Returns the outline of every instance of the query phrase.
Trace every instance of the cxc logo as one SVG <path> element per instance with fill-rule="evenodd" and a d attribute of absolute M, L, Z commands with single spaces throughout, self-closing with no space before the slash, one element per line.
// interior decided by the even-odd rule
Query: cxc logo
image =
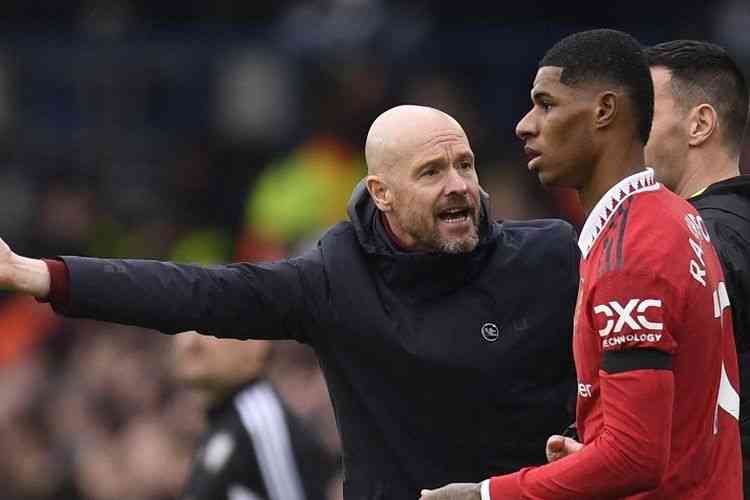
<path fill-rule="evenodd" d="M 607 304 L 598 305 L 594 307 L 594 314 L 603 314 L 607 319 L 606 325 L 598 332 L 601 337 L 605 337 L 614 331 L 614 333 L 620 333 L 625 325 L 629 326 L 633 330 L 639 330 L 643 329 L 654 330 L 663 330 L 663 323 L 652 322 L 647 319 L 644 314 L 648 308 L 662 308 L 662 301 L 659 299 L 631 299 L 624 307 L 618 301 L 611 301 Z M 633 318 L 634 312 L 638 314 Z"/>

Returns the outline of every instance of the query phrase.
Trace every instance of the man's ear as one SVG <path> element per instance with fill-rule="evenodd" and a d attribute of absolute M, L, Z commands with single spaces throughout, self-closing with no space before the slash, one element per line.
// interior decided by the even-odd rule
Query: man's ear
<path fill-rule="evenodd" d="M 714 133 L 718 125 L 718 116 L 716 110 L 710 104 L 704 103 L 693 108 L 688 115 L 688 145 L 694 147 L 699 146 L 706 142 Z"/>
<path fill-rule="evenodd" d="M 623 97 L 612 91 L 605 91 L 596 96 L 596 105 L 594 117 L 594 124 L 596 128 L 604 128 L 610 125 L 614 120 L 618 111 L 619 98 Z"/>
<path fill-rule="evenodd" d="M 365 180 L 366 186 L 377 208 L 384 212 L 392 211 L 392 193 L 384 179 L 379 175 L 368 175 Z"/>

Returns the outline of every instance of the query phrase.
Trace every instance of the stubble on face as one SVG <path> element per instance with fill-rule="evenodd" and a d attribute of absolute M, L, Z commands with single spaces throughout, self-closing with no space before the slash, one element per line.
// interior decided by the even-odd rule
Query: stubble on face
<path fill-rule="evenodd" d="M 469 234 L 461 238 L 457 238 L 451 239 L 443 238 L 437 243 L 442 252 L 452 254 L 468 253 L 473 251 L 477 246 L 479 242 L 478 226 L 475 221 Z"/>
<path fill-rule="evenodd" d="M 464 205 L 472 208 L 469 215 L 471 224 L 468 234 L 454 237 L 443 235 L 438 227 L 439 221 L 438 213 L 441 208 L 438 207 L 425 213 L 414 209 L 415 204 L 397 190 L 394 194 L 394 202 L 393 213 L 402 229 L 414 239 L 418 248 L 427 249 L 434 251 L 452 254 L 467 253 L 473 251 L 479 243 L 479 209 L 468 197 L 450 196 L 440 206 L 455 205 Z"/>
<path fill-rule="evenodd" d="M 474 249 L 479 242 L 478 219 L 479 204 L 478 187 L 471 149 L 464 131 L 455 119 L 440 111 L 430 108 L 407 105 L 389 109 L 373 123 L 366 144 L 366 155 L 369 173 L 380 178 L 387 186 L 392 198 L 389 206 L 384 209 L 392 229 L 409 250 L 455 253 L 467 252 Z M 446 208 L 467 209 L 467 217 L 453 217 L 448 221 L 443 212 Z M 424 178 L 420 175 L 421 168 L 437 163 L 436 177 Z M 463 162 L 462 158 L 469 158 L 471 169 L 459 170 L 461 181 L 454 175 Z M 450 185 L 462 182 L 467 183 L 462 188 Z"/>

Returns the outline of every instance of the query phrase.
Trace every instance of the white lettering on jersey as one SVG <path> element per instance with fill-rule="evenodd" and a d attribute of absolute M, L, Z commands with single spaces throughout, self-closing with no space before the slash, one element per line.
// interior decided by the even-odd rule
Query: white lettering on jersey
<path fill-rule="evenodd" d="M 718 434 L 718 412 L 719 408 L 723 409 L 733 417 L 739 420 L 740 400 L 738 392 L 732 385 L 727 375 L 724 362 L 722 362 L 721 373 L 714 420 L 714 434 Z M 713 294 L 714 310 L 714 317 L 722 322 L 723 329 L 723 310 L 731 306 L 725 283 L 720 281 L 716 289 Z"/>
<path fill-rule="evenodd" d="M 687 214 L 685 217 L 685 221 L 688 227 L 692 234 L 698 239 L 702 239 L 710 243 L 710 236 L 708 232 L 705 224 L 702 218 L 698 216 L 691 214 Z"/>
<path fill-rule="evenodd" d="M 705 267 L 705 262 L 703 257 L 704 251 L 699 243 L 697 243 L 691 238 L 689 238 L 689 242 L 692 248 L 694 253 L 698 258 L 700 261 L 701 266 Z"/>
<path fill-rule="evenodd" d="M 699 260 L 691 259 L 689 265 L 689 271 L 691 276 L 704 287 L 708 286 L 705 279 L 706 273 L 705 269 L 706 265 L 703 257 L 704 251 L 700 243 L 689 237 L 689 243 L 695 256 Z M 696 216 L 692 214 L 685 215 L 685 221 L 689 230 L 698 241 L 703 240 L 710 243 L 710 237 L 704 222 L 700 216 Z"/>
<path fill-rule="evenodd" d="M 618 301 L 611 301 L 607 304 L 601 304 L 594 307 L 594 314 L 603 314 L 607 319 L 605 326 L 597 332 L 601 337 L 605 337 L 612 333 L 621 333 L 626 323 L 633 330 L 663 330 L 663 323 L 649 321 L 644 314 L 650 308 L 662 308 L 662 301 L 659 299 L 631 299 L 624 307 Z M 638 313 L 634 319 L 633 315 L 634 311 Z M 616 313 L 618 317 L 616 321 L 613 319 Z"/>
<path fill-rule="evenodd" d="M 691 276 L 703 286 L 707 286 L 705 279 L 706 273 L 705 269 L 700 267 L 695 260 L 690 260 L 690 272 Z"/>
<path fill-rule="evenodd" d="M 602 343 L 602 348 L 613 347 L 631 342 L 645 342 L 656 343 L 660 341 L 663 336 L 662 334 L 646 333 L 640 334 L 629 334 L 611 337 L 603 340 Z"/>
<path fill-rule="evenodd" d="M 592 384 L 587 384 L 580 382 L 578 382 L 578 395 L 581 397 L 585 398 L 592 397 L 592 391 L 591 393 Z"/>
<path fill-rule="evenodd" d="M 714 317 L 718 319 L 722 318 L 722 311 L 726 308 L 731 306 L 730 301 L 724 281 L 719 283 L 716 289 L 713 294 L 714 308 Z"/>

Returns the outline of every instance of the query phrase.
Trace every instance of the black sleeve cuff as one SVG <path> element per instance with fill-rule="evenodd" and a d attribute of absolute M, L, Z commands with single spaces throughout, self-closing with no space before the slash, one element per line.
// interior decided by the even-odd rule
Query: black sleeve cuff
<path fill-rule="evenodd" d="M 629 371 L 646 369 L 667 370 L 672 370 L 672 355 L 655 349 L 631 349 L 629 350 L 605 352 L 602 357 L 601 367 L 606 373 L 613 374 Z"/>

